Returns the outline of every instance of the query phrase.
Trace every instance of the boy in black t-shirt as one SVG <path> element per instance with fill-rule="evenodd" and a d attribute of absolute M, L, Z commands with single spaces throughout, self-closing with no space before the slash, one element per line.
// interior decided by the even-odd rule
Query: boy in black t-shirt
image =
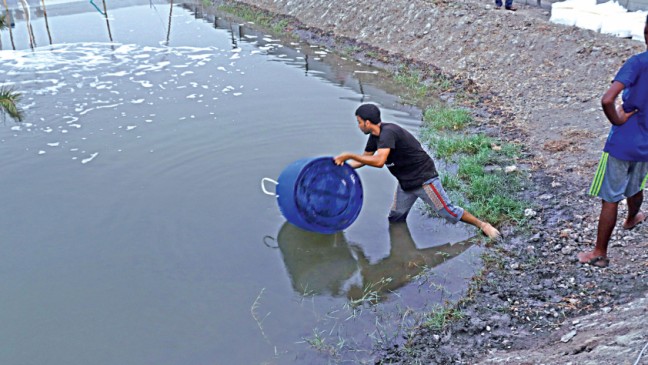
<path fill-rule="evenodd" d="M 382 122 L 379 108 L 372 104 L 363 104 L 355 112 L 359 129 L 369 137 L 363 154 L 343 153 L 335 157 L 335 163 L 341 165 L 348 160 L 351 167 L 358 168 L 367 165 L 380 168 L 386 165 L 399 182 L 389 216 L 389 222 L 405 221 L 409 212 L 416 201 L 419 197 L 436 210 L 439 215 L 453 223 L 460 221 L 476 226 L 485 234 L 492 239 L 500 238 L 500 232 L 490 224 L 480 220 L 464 209 L 452 204 L 442 186 L 434 163 L 432 159 L 413 135 L 401 127 L 395 124 Z"/>

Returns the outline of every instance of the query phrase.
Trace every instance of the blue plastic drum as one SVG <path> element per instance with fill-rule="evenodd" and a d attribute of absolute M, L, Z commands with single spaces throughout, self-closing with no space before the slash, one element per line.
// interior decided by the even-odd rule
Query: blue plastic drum
<path fill-rule="evenodd" d="M 333 157 L 322 157 L 318 158 L 309 158 L 296 161 L 285 168 L 279 177 L 276 191 L 279 208 L 286 219 L 291 223 L 305 230 L 329 234 L 343 230 L 351 225 L 359 215 L 363 200 L 363 193 L 360 179 L 354 169 L 347 164 L 339 166 L 334 163 Z"/>

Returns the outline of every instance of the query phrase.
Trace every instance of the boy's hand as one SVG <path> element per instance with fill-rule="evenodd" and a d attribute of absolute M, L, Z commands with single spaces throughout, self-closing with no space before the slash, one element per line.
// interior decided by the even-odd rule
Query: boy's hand
<path fill-rule="evenodd" d="M 349 153 L 343 153 L 339 155 L 335 157 L 334 156 L 334 160 L 335 164 L 340 166 L 342 165 L 349 159 L 348 154 Z"/>
<path fill-rule="evenodd" d="M 631 116 L 637 112 L 639 111 L 636 109 L 630 112 L 625 112 L 623 108 L 623 105 L 618 105 L 616 109 L 619 120 L 623 123 L 625 123 Z"/>

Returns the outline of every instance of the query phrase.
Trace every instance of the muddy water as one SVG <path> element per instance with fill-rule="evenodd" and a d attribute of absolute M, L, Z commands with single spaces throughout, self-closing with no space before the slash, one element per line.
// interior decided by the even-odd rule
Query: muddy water
<path fill-rule="evenodd" d="M 370 359 L 374 347 L 399 341 L 401 326 L 423 320 L 413 310 L 430 309 L 445 300 L 458 297 L 473 270 L 480 249 L 465 241 L 476 232 L 413 212 L 407 225 L 388 225 L 385 219 L 396 183 L 386 170 L 360 169 L 366 199 L 358 220 L 347 230 L 330 236 L 305 232 L 285 222 L 274 199 L 261 192 L 262 177 L 276 178 L 287 164 L 299 158 L 361 150 L 366 137 L 357 130 L 353 112 L 360 102 L 373 101 L 383 106 L 385 120 L 396 121 L 416 132 L 419 112 L 400 106 L 397 98 L 379 88 L 386 81 L 378 71 L 334 56 L 323 49 L 280 39 L 224 20 L 198 19 L 191 9 L 146 1 L 115 1 L 108 7 L 111 43 L 105 18 L 86 2 L 59 2 L 47 8 L 51 46 L 41 11 L 34 5 L 31 20 L 37 47 L 32 51 L 24 22 L 17 16 L 13 34 L 16 51 L 12 51 L 8 32 L 3 30 L 0 57 L 0 84 L 21 91 L 27 120 L 20 125 L 8 120 L 0 124 L 1 186 L 0 259 L 0 364 L 295 364 Z"/>

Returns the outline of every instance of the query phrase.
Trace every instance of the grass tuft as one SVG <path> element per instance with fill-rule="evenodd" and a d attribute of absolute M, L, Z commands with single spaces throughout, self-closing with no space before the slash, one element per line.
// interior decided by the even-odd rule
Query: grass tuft
<path fill-rule="evenodd" d="M 430 328 L 434 330 L 443 330 L 447 324 L 455 320 L 461 319 L 464 315 L 459 309 L 452 307 L 435 307 L 431 312 L 427 312 L 422 323 L 423 327 Z"/>
<path fill-rule="evenodd" d="M 461 109 L 444 106 L 433 106 L 424 111 L 424 124 L 436 130 L 463 130 L 472 120 L 472 118 L 469 111 L 465 109 Z"/>
<path fill-rule="evenodd" d="M 270 29 L 276 33 L 284 33 L 290 22 L 284 19 L 280 20 L 275 20 L 274 17 L 264 12 L 239 4 L 235 4 L 233 5 L 219 5 L 218 10 L 234 15 L 247 21 L 252 22 L 262 27 Z"/>

